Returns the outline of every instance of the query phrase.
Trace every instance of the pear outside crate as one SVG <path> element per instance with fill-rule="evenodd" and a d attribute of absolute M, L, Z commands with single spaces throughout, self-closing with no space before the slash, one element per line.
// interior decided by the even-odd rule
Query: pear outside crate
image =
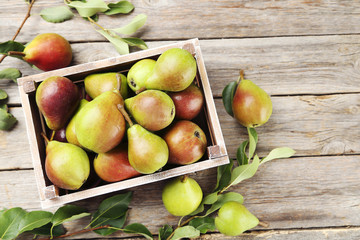
<path fill-rule="evenodd" d="M 18 80 L 19 90 L 27 127 L 27 130 L 34 169 L 41 205 L 45 208 L 56 206 L 100 195 L 146 184 L 215 167 L 229 163 L 229 159 L 217 114 L 205 66 L 198 39 L 191 39 L 172 44 L 133 53 L 126 55 L 69 67 L 24 77 Z M 165 167 L 160 171 L 148 175 L 144 175 L 112 183 L 104 183 L 87 187 L 74 191 L 65 191 L 53 185 L 48 179 L 45 173 L 44 165 L 46 156 L 45 151 L 46 145 L 41 133 L 45 133 L 49 131 L 42 116 L 37 107 L 35 100 L 35 94 L 37 86 L 45 79 L 52 76 L 62 76 L 68 78 L 77 84 L 82 84 L 84 78 L 89 74 L 105 72 L 120 72 L 126 75 L 131 66 L 141 59 L 150 58 L 157 59 L 161 53 L 171 48 L 182 48 L 187 50 L 195 57 L 197 65 L 197 72 L 195 82 L 203 92 L 205 100 L 203 109 L 199 116 L 194 120 L 204 131 L 207 137 L 208 145 L 206 152 L 203 158 L 197 162 L 189 165 Z"/>

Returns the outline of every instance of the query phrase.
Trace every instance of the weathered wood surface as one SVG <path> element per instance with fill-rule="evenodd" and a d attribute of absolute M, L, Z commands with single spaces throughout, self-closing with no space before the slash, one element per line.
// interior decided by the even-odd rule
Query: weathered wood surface
<path fill-rule="evenodd" d="M 274 111 L 269 122 L 258 129 L 259 138 L 258 153 L 263 156 L 275 147 L 288 146 L 297 150 L 296 157 L 267 163 L 259 171 L 255 177 L 232 189 L 244 195 L 246 206 L 263 221 L 270 223 L 269 229 L 258 228 L 239 237 L 226 237 L 215 232 L 203 236 L 198 239 L 273 239 L 277 240 L 328 239 L 360 239 L 360 192 L 359 188 L 360 158 L 360 30 L 359 1 L 322 0 L 300 1 L 270 1 L 266 0 L 244 1 L 202 1 L 134 0 L 135 10 L 132 14 L 119 17 L 101 16 L 100 23 L 108 28 L 120 27 L 141 12 L 148 15 L 147 25 L 137 34 L 151 47 L 163 45 L 180 39 L 199 38 L 207 70 L 228 152 L 234 158 L 237 146 L 246 138 L 246 131 L 227 114 L 222 106 L 221 93 L 226 84 L 237 79 L 239 69 L 245 69 L 245 75 L 272 95 Z M 9 82 L 0 82 L 0 88 L 5 89 L 9 95 L 10 112 L 20 121 L 12 131 L 0 131 L 0 207 L 22 207 L 29 210 L 40 209 L 40 204 L 31 159 L 24 118 L 16 84 Z M 63 4 L 62 0 L 51 1 L 37 0 L 30 17 L 17 39 L 25 44 L 39 33 L 56 32 L 70 40 L 74 53 L 73 65 L 99 60 L 118 55 L 114 49 L 101 35 L 97 34 L 88 22 L 76 17 L 70 21 L 58 24 L 47 23 L 37 14 L 44 8 Z M 178 220 L 166 212 L 161 202 L 161 190 L 165 181 L 130 189 L 134 194 L 129 222 L 142 222 L 155 234 L 162 224 L 176 225 Z M 2 0 L 0 6 L 0 42 L 10 40 L 25 15 L 27 7 L 24 1 Z M 214 168 L 192 175 L 206 191 L 210 191 L 216 179 Z M 21 61 L 8 57 L 1 63 L 0 68 L 15 67 L 21 69 L 24 75 L 40 73 Z M 101 200 L 112 194 L 75 202 L 91 210 L 96 209 Z M 72 231 L 86 225 L 87 218 L 65 226 Z M 71 237 L 71 239 L 105 239 L 93 233 Z M 138 239 L 133 235 L 119 234 L 109 236 L 115 239 Z"/>
<path fill-rule="evenodd" d="M 269 229 L 287 229 L 347 226 L 357 226 L 360 221 L 360 193 L 358 175 L 360 168 L 360 155 L 351 156 L 332 156 L 320 158 L 316 157 L 300 157 L 277 160 L 263 165 L 252 179 L 246 180 L 241 184 L 230 189 L 243 195 L 245 199 L 244 204 L 263 221 L 269 223 Z M 161 191 L 165 182 L 159 182 L 131 189 L 134 193 L 129 219 L 129 223 L 140 222 L 148 226 L 151 231 L 155 233 L 161 225 L 168 223 L 175 224 L 179 218 L 168 215 L 161 201 Z M 5 207 L 21 206 L 27 209 L 36 209 L 40 207 L 34 176 L 32 170 L 23 170 L 19 171 L 0 171 L 0 199 Z M 216 172 L 214 168 L 191 175 L 199 183 L 204 190 L 210 191 L 214 186 L 216 178 Z M 101 199 L 112 195 L 111 194 L 77 202 L 75 204 L 83 206 L 90 210 L 96 209 Z M 84 226 L 89 219 L 85 219 L 69 226 L 70 231 L 76 230 L 80 226 Z M 76 240 L 86 237 L 97 238 L 95 234 L 76 236 Z"/>
<path fill-rule="evenodd" d="M 348 93 L 360 92 L 360 36 L 347 35 L 347 36 L 290 37 L 272 38 L 205 40 L 200 41 L 206 67 L 214 96 L 220 97 L 222 90 L 229 82 L 234 81 L 238 78 L 239 69 L 244 69 L 247 78 L 251 79 L 257 84 L 262 87 L 271 95 L 321 94 Z M 73 65 L 119 56 L 110 43 L 76 43 L 72 45 L 74 53 Z M 23 76 L 41 72 L 31 68 L 25 63 L 17 59 L 9 57 L 3 61 L 1 68 L 16 67 L 23 69 Z M 9 103 L 16 104 L 20 103 L 18 90 L 16 85 L 9 81 L 8 83 L 0 83 L 0 87 L 6 87 L 10 96 Z M 147 42 L 150 48 L 167 44 L 170 42 L 158 41 L 160 42 Z"/>
<path fill-rule="evenodd" d="M 107 28 L 117 28 L 129 22 L 137 14 L 144 13 L 148 15 L 147 25 L 140 33 L 143 38 L 151 40 L 166 39 L 180 39 L 197 37 L 202 39 L 209 38 L 261 37 L 276 36 L 311 35 L 346 34 L 360 33 L 360 27 L 358 23 L 360 19 L 358 1 L 344 0 L 329 0 L 325 1 L 317 0 L 302 1 L 294 0 L 267 1 L 262 0 L 242 1 L 235 0 L 197 1 L 185 0 L 181 1 L 159 0 L 134 0 L 135 10 L 132 14 L 121 17 L 101 16 L 100 23 Z M 89 24 L 78 16 L 70 21 L 58 24 L 55 30 L 53 24 L 45 22 L 38 14 L 44 8 L 63 4 L 62 0 L 51 1 L 39 0 L 35 4 L 31 18 L 26 24 L 19 39 L 21 41 L 29 41 L 39 33 L 55 31 L 72 41 L 82 42 L 104 40 L 100 34 L 95 34 Z M 12 35 L 21 22 L 26 10 L 26 6 L 23 1 L 2 0 L 1 12 L 0 13 L 1 31 L 0 41 L 6 41 L 8 36 Z M 118 2 L 112 0 L 110 2 Z"/>

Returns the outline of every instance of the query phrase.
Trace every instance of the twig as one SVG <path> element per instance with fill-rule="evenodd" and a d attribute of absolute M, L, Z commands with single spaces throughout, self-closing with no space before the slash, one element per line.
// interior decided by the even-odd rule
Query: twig
<path fill-rule="evenodd" d="M 39 240 L 47 240 L 59 238 L 63 238 L 75 235 L 84 233 L 100 229 L 108 228 L 111 226 L 107 225 L 103 225 L 105 226 L 94 227 L 96 228 L 85 229 L 75 232 L 67 234 L 59 235 L 61 236 L 56 236 L 52 238 L 48 238 L 36 239 Z"/>
<path fill-rule="evenodd" d="M 30 3 L 28 9 L 27 13 L 23 21 L 20 26 L 17 30 L 15 34 L 12 39 L 12 41 L 14 41 L 20 32 L 27 19 L 30 17 L 30 13 L 33 5 L 35 1 L 36 0 L 30 0 L 29 3 Z M 2 62 L 7 55 L 3 55 L 0 60 L 0 64 Z"/>

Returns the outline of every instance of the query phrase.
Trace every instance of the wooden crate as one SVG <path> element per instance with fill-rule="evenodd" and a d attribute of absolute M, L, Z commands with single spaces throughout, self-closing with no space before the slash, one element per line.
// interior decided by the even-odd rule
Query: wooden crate
<path fill-rule="evenodd" d="M 18 81 L 21 100 L 25 116 L 35 175 L 41 203 L 43 208 L 50 207 L 88 198 L 141 185 L 158 181 L 218 166 L 229 163 L 229 159 L 218 118 L 200 47 L 198 39 L 192 39 L 175 43 L 164 46 L 137 52 L 126 55 L 51 71 L 21 78 Z M 208 140 L 207 154 L 199 161 L 190 165 L 170 167 L 149 175 L 143 175 L 129 179 L 113 183 L 104 183 L 100 185 L 74 191 L 64 191 L 56 187 L 47 179 L 44 168 L 46 144 L 40 133 L 48 131 L 43 118 L 37 107 L 35 100 L 35 94 L 37 86 L 44 80 L 51 76 L 63 76 L 68 78 L 77 83 L 81 83 L 85 76 L 94 73 L 114 71 L 119 72 L 126 73 L 134 63 L 145 58 L 156 58 L 164 51 L 174 47 L 186 49 L 196 58 L 197 66 L 196 84 L 203 90 L 205 101 L 204 109 L 197 119 L 205 123 L 202 127 L 207 136 Z"/>

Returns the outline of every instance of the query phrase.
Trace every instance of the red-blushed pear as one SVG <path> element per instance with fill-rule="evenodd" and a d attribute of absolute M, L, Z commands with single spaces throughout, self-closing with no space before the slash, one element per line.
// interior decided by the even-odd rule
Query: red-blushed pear
<path fill-rule="evenodd" d="M 250 229 L 256 227 L 259 223 L 259 221 L 246 207 L 239 203 L 234 201 L 230 201 L 225 203 L 218 211 L 218 215 L 215 219 L 215 225 L 218 230 L 223 234 L 229 236 L 237 236 Z"/>
<path fill-rule="evenodd" d="M 165 93 L 161 91 L 157 90 L 146 90 L 133 97 L 129 98 L 125 100 L 125 105 L 127 110 L 132 116 L 138 124 L 150 131 L 158 131 L 170 125 L 173 120 L 175 116 L 175 107 L 173 102 L 171 98 Z"/>
<path fill-rule="evenodd" d="M 268 121 L 272 113 L 272 104 L 271 100 L 269 96 L 266 92 L 251 81 L 244 79 L 243 74 L 243 70 L 240 73 L 240 81 L 237 86 L 233 99 L 232 106 L 234 117 L 239 123 L 246 127 L 257 127 L 262 125 Z"/>
<path fill-rule="evenodd" d="M 162 200 L 165 207 L 169 213 L 175 216 L 184 216 L 188 215 L 197 209 L 201 202 L 203 197 L 203 193 L 201 188 L 197 182 L 193 179 L 185 175 L 185 176 L 178 177 L 172 180 L 166 184 L 162 192 Z"/>
<path fill-rule="evenodd" d="M 27 62 L 34 65 L 38 68 L 44 71 L 48 71 L 57 69 L 69 66 L 71 62 L 72 58 L 72 50 L 70 45 L 68 41 L 63 37 L 58 34 L 54 33 L 45 33 L 37 36 L 26 46 L 22 53 L 15 52 L 11 52 L 10 55 L 23 55 L 23 59 Z"/>
<path fill-rule="evenodd" d="M 65 126 L 77 108 L 80 101 L 80 92 L 78 88 L 72 81 L 65 77 L 58 76 L 54 76 L 46 79 L 39 85 L 36 91 L 36 102 L 38 107 L 40 111 L 43 115 L 45 119 L 47 126 L 52 130 L 58 130 Z"/>
<path fill-rule="evenodd" d="M 206 150 L 207 145 L 207 141 L 206 136 L 202 129 L 196 124 L 188 120 L 182 120 L 175 123 L 167 130 L 163 137 L 167 144 L 169 149 L 169 158 L 168 162 L 173 164 L 184 165 L 193 163 L 199 160 L 204 154 Z"/>
<path fill-rule="evenodd" d="M 184 119 L 191 120 L 197 116 L 200 112 L 201 111 L 204 104 L 204 96 L 200 88 L 193 83 L 189 86 L 189 87 L 182 91 L 178 92 L 168 92 L 168 94 L 174 102 L 176 111 L 175 118 L 180 119 Z"/>
<path fill-rule="evenodd" d="M 120 110 L 123 106 L 124 102 L 118 89 L 113 91 L 108 91 L 103 93 L 84 106 L 77 114 L 75 121 L 75 130 L 77 139 L 81 146 L 94 152 L 99 153 L 104 153 L 109 151 L 119 144 L 122 140 L 124 136 L 126 127 L 125 120 Z"/>
<path fill-rule="evenodd" d="M 172 48 L 162 53 L 157 60 L 153 72 L 147 79 L 145 83 L 145 89 L 154 89 L 168 91 L 181 91 L 187 88 L 193 81 L 196 75 L 197 70 L 196 61 L 192 54 L 184 49 L 176 48 Z"/>
<path fill-rule="evenodd" d="M 61 142 L 68 142 L 66 138 L 66 128 L 64 127 L 54 132 L 53 139 L 54 140 Z"/>
<path fill-rule="evenodd" d="M 45 170 L 47 176 L 52 183 L 57 186 L 64 189 L 73 190 L 77 190 L 84 184 L 88 177 L 90 173 L 90 164 L 88 156 L 84 150 L 79 147 L 69 143 L 64 143 L 52 140 L 54 141 L 48 142 L 46 149 Z"/>
<path fill-rule="evenodd" d="M 101 153 L 96 156 L 94 162 L 94 168 L 98 176 L 103 180 L 109 182 L 115 182 L 119 181 L 140 175 L 140 173 L 135 170 L 130 164 L 128 158 L 128 154 L 127 145 L 123 144 L 115 148 L 110 151 L 105 153 Z"/>

